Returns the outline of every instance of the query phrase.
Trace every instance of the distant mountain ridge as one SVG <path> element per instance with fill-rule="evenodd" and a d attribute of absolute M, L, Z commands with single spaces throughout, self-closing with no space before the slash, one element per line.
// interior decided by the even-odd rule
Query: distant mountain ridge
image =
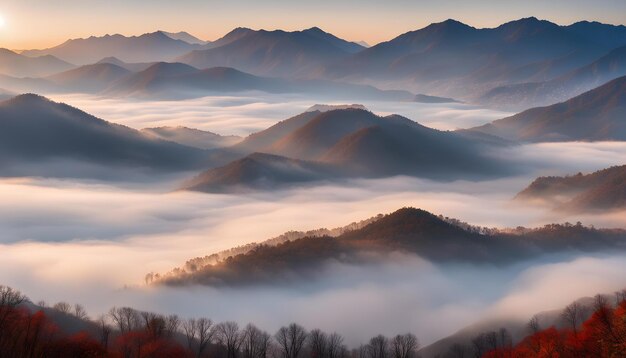
<path fill-rule="evenodd" d="M 178 58 L 177 61 L 183 62 L 199 68 L 220 67 L 232 67 L 257 75 L 285 77 L 306 77 L 322 65 L 363 49 L 361 45 L 343 40 L 318 28 L 312 28 L 300 31 L 288 32 L 280 30 L 273 31 L 238 28 L 213 43 L 210 49 L 202 50 L 197 50 Z"/>
<path fill-rule="evenodd" d="M 106 57 L 115 57 L 125 62 L 145 62 L 170 61 L 179 56 L 190 51 L 201 48 L 202 45 L 193 44 L 174 38 L 161 31 L 128 37 L 118 34 L 69 40 L 57 46 L 42 50 L 31 50 L 23 51 L 22 55 L 32 56 L 52 55 L 77 65 L 92 64 Z"/>

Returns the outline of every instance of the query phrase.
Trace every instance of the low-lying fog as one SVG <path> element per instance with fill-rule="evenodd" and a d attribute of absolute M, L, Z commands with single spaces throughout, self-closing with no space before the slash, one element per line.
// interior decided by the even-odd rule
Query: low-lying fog
<path fill-rule="evenodd" d="M 194 99 L 175 101 L 143 101 L 128 99 L 105 99 L 87 95 L 49 95 L 51 99 L 69 104 L 101 118 L 138 129 L 149 127 L 181 125 L 210 131 L 224 135 L 245 135 L 262 130 L 282 120 L 303 112 L 314 104 L 319 103 L 330 104 L 325 100 L 316 100 L 309 97 L 264 94 L 234 97 L 230 96 L 218 97 L 214 96 Z M 427 126 L 444 130 L 473 127 L 510 115 L 510 113 L 484 109 L 460 103 L 428 104 L 406 102 L 372 101 L 363 102 L 355 101 L 355 103 L 363 104 L 372 111 L 379 114 L 400 114 Z"/>
<path fill-rule="evenodd" d="M 147 288 L 141 285 L 146 272 L 163 272 L 182 264 L 187 259 L 246 243 L 267 239 L 287 231 L 337 227 L 406 206 L 414 206 L 483 226 L 534 226 L 552 222 L 579 221 L 599 227 L 626 227 L 626 213 L 573 215 L 512 203 L 510 199 L 536 176 L 591 171 L 622 163 L 626 155 L 626 143 L 602 143 L 529 144 L 496 154 L 516 159 L 527 172 L 522 176 L 482 182 L 441 183 L 404 177 L 375 180 L 351 180 L 340 183 L 244 195 L 219 195 L 172 191 L 176 181 L 151 182 L 142 187 L 135 183 L 86 182 L 39 179 L 4 179 L 0 183 L 0 283 L 20 289 L 35 301 L 83 303 L 93 317 L 116 305 L 127 305 L 135 308 L 191 316 L 204 315 L 216 320 L 252 321 L 270 332 L 291 321 L 344 334 L 349 344 L 361 343 L 376 333 L 392 334 L 411 330 L 424 345 L 488 316 L 514 313 L 525 318 L 539 311 L 561 307 L 578 297 L 626 287 L 626 256 L 616 254 L 565 258 L 519 264 L 504 270 L 491 267 L 449 267 L 442 269 L 414 257 L 401 257 L 381 267 L 366 269 L 344 266 L 326 267 L 324 282 L 302 283 L 296 287 L 235 289 L 185 288 Z M 109 120 L 137 127 L 183 124 L 224 133 L 245 134 L 296 114 L 313 103 L 309 102 L 259 102 L 230 98 L 217 98 L 148 104 L 87 99 L 69 96 L 62 100 Z M 426 124 L 441 127 L 469 127 L 502 115 L 487 111 L 448 106 L 443 115 L 441 105 L 419 105 L 393 108 L 367 103 L 374 111 L 398 112 Z"/>

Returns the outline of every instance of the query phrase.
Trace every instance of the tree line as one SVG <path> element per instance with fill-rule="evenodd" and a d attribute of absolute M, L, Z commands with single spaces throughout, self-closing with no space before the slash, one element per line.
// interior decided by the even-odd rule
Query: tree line
<path fill-rule="evenodd" d="M 232 321 L 217 323 L 208 318 L 195 318 L 183 319 L 176 315 L 165 315 L 141 311 L 128 307 L 113 307 L 108 313 L 93 320 L 89 319 L 83 306 L 60 302 L 48 308 L 44 301 L 34 305 L 20 291 L 0 285 L 0 357 L 15 358 L 30 357 L 109 357 L 132 358 L 191 357 L 240 358 L 415 358 L 420 344 L 414 334 L 408 333 L 389 338 L 383 335 L 378 335 L 356 349 L 349 350 L 342 336 L 336 332 L 327 333 L 319 329 L 308 330 L 295 322 L 280 328 L 272 335 L 251 323 L 243 327 Z M 51 312 L 72 317 L 82 329 L 78 333 L 68 334 L 49 317 Z"/>

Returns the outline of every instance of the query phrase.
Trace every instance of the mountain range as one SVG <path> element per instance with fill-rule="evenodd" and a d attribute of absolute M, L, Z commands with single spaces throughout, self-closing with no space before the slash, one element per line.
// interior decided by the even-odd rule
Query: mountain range
<path fill-rule="evenodd" d="M 606 212 L 607 210 L 626 209 L 626 165 L 613 167 L 588 174 L 579 173 L 575 175 L 562 177 L 539 177 L 515 197 L 519 200 L 535 200 L 549 203 L 559 210 L 568 211 L 599 211 Z"/>
<path fill-rule="evenodd" d="M 59 72 L 73 67 L 69 63 L 80 65 L 110 63 L 134 72 L 143 71 L 158 62 L 181 62 L 202 71 L 213 68 L 229 68 L 256 76 L 323 81 L 325 90 L 330 87 L 326 81 L 371 85 L 379 88 L 425 94 L 414 99 L 419 102 L 441 101 L 454 98 L 466 102 L 517 111 L 537 106 L 555 103 L 580 94 L 615 78 L 626 75 L 624 60 L 626 44 L 626 27 L 592 22 L 580 22 L 564 26 L 531 17 L 509 22 L 494 28 L 475 28 L 454 20 L 435 23 L 370 47 L 342 39 L 315 27 L 300 31 L 264 30 L 237 28 L 213 42 L 203 41 L 184 32 L 174 33 L 159 31 L 138 36 L 111 35 L 70 40 L 51 49 L 23 51 L 21 57 L 51 55 L 68 62 Z M 53 74 L 51 70 L 41 71 L 26 70 L 18 64 L 4 67 L 4 74 L 14 77 L 39 77 Z M 233 87 L 238 85 L 206 85 L 210 88 Z M 334 93 L 346 93 L 350 88 L 340 87 Z"/>
<path fill-rule="evenodd" d="M 391 40 L 371 47 L 326 66 L 324 72 L 327 76 L 354 81 L 371 81 L 412 91 L 431 93 L 436 95 L 479 101 L 480 95 L 500 86 L 532 81 L 546 81 L 590 63 L 617 47 L 626 45 L 626 27 L 596 23 L 575 24 L 568 26 L 560 26 L 550 22 L 533 18 L 526 18 L 504 24 L 496 28 L 478 29 L 453 20 L 432 24 L 422 29 L 406 33 Z"/>

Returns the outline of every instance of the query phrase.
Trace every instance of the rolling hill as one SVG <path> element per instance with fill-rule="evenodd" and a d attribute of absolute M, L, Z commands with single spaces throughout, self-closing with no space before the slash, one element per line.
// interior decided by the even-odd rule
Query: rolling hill
<path fill-rule="evenodd" d="M 470 129 L 512 140 L 535 142 L 578 141 L 626 140 L 626 75 L 564 102 L 545 107 L 541 107 L 530 109 L 510 117 L 498 120 L 486 125 Z"/>
<path fill-rule="evenodd" d="M 626 209 L 626 166 L 617 166 L 587 174 L 579 173 L 573 176 L 557 177 L 539 177 L 515 197 L 519 200 L 532 200 L 548 202 L 558 210 L 575 211 L 592 211 L 621 210 Z"/>
<path fill-rule="evenodd" d="M 167 141 L 151 139 L 133 129 L 104 121 L 67 105 L 53 102 L 43 97 L 31 94 L 25 94 L 0 103 L 0 175 L 5 176 L 35 175 L 44 176 L 68 176 L 83 175 L 80 163 L 105 166 L 111 170 L 117 168 L 143 169 L 168 172 L 192 170 L 208 164 L 207 156 L 204 151 Z M 60 171 L 61 165 L 56 168 L 54 163 L 70 162 L 77 163 L 67 168 L 67 172 Z"/>
<path fill-rule="evenodd" d="M 553 225 L 535 229 L 527 229 L 511 233 L 497 231 L 486 233 L 472 226 L 461 226 L 455 222 L 419 209 L 404 208 L 376 220 L 360 228 L 348 231 L 338 236 L 311 236 L 271 245 L 260 245 L 247 252 L 220 259 L 216 262 L 193 268 L 193 270 L 177 269 L 165 275 L 156 277 L 157 283 L 175 285 L 200 284 L 214 286 L 227 286 L 257 284 L 274 284 L 305 279 L 318 279 L 324 265 L 331 262 L 355 265 L 375 264 L 378 260 L 385 260 L 389 253 L 396 252 L 417 255 L 436 264 L 456 262 L 497 265 L 509 265 L 520 260 L 557 252 L 564 253 L 574 250 L 597 251 L 626 249 L 626 232 L 622 230 L 598 230 L 581 226 Z"/>
<path fill-rule="evenodd" d="M 395 115 L 381 117 L 361 108 L 347 108 L 322 112 L 308 111 L 281 122 L 263 131 L 251 135 L 227 150 L 231 153 L 238 153 L 240 158 L 223 167 L 210 169 L 195 179 L 193 185 L 186 185 L 186 189 L 214 192 L 221 191 L 240 190 L 253 182 L 263 182 L 262 188 L 267 189 L 305 181 L 358 177 L 384 177 L 398 175 L 408 175 L 443 180 L 474 179 L 506 175 L 511 169 L 499 160 L 492 158 L 488 155 L 488 149 L 506 144 L 450 132 L 443 132 L 422 126 L 406 118 Z M 252 157 L 244 157 L 250 153 L 264 153 L 272 156 L 256 154 Z M 294 173 L 291 177 L 287 172 L 293 169 Z M 221 178 L 218 185 L 214 178 Z"/>

